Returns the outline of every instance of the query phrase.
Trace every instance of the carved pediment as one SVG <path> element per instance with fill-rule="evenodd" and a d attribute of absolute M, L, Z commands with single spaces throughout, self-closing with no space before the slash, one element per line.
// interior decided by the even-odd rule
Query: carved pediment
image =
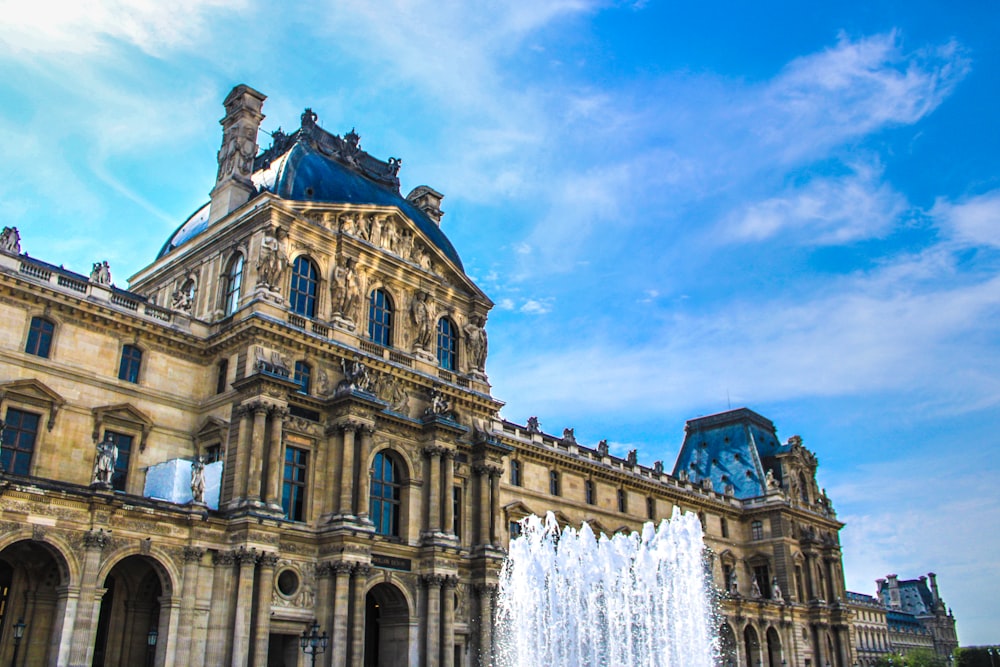
<path fill-rule="evenodd" d="M 515 501 L 504 506 L 503 510 L 506 516 L 511 520 L 518 520 L 527 516 L 536 514 L 536 513 L 521 501 Z"/>
<path fill-rule="evenodd" d="M 229 422 L 217 417 L 208 417 L 196 432 L 194 438 L 195 444 L 200 445 L 203 443 L 219 441 L 225 440 L 228 433 L 229 426 Z"/>
<path fill-rule="evenodd" d="M 139 409 L 127 403 L 98 407 L 92 410 L 94 418 L 94 430 L 92 436 L 95 442 L 99 440 L 101 430 L 104 425 L 121 426 L 140 432 L 139 445 L 140 451 L 144 451 L 147 437 L 153 425 L 151 418 Z"/>
<path fill-rule="evenodd" d="M 22 403 L 38 407 L 49 412 L 49 417 L 47 423 L 47 429 L 51 431 L 54 426 L 56 416 L 59 410 L 66 402 L 63 397 L 43 383 L 35 379 L 28 379 L 24 380 L 18 380 L 0 384 L 0 401 L 4 401 L 10 398 Z"/>

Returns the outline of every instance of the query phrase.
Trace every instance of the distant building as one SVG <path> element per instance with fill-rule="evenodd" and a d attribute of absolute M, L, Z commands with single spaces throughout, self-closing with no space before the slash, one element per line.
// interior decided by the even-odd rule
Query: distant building
<path fill-rule="evenodd" d="M 852 663 L 850 620 L 836 513 L 816 481 L 817 459 L 796 435 L 781 443 L 771 421 L 745 408 L 691 420 L 673 471 L 610 453 L 607 443 L 579 444 L 571 428 L 552 436 L 532 417 L 525 426 L 501 420 L 486 373 L 486 317 L 493 304 L 470 278 L 440 225 L 442 195 L 425 185 L 400 195 L 397 160 L 382 161 L 361 150 L 358 134 L 331 135 L 308 108 L 294 133 L 277 132 L 264 152 L 256 147 L 264 95 L 240 85 L 226 98 L 217 176 L 208 202 L 183 223 L 125 289 L 116 284 L 106 261 L 95 263 L 89 277 L 35 258 L 44 248 L 23 252 L 17 229 L 7 228 L 0 239 L 0 408 L 4 422 L 0 464 L 0 665 L 12 662 L 14 626 L 24 619 L 18 665 L 94 666 L 305 665 L 299 637 L 314 626 L 330 640 L 316 664 L 326 667 L 468 667 L 490 665 L 495 592 L 506 548 L 525 514 L 552 511 L 563 525 L 587 521 L 599 532 L 633 531 L 678 509 L 699 514 L 720 596 L 723 664 L 746 667 L 849 667 Z"/>
<path fill-rule="evenodd" d="M 940 596 L 935 573 L 917 579 L 901 581 L 893 574 L 877 581 L 877 597 L 848 591 L 847 598 L 852 612 L 853 642 L 859 666 L 872 665 L 881 656 L 891 653 L 907 653 L 915 649 L 925 649 L 943 657 L 951 655 L 958 646 L 955 618 Z"/>

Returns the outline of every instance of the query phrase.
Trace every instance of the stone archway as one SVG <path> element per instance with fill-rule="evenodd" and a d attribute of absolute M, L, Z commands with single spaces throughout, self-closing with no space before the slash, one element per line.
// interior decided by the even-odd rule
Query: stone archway
<path fill-rule="evenodd" d="M 778 633 L 774 627 L 769 627 L 766 633 L 767 653 L 767 663 L 768 667 L 781 667 L 782 661 L 782 650 L 781 641 Z"/>
<path fill-rule="evenodd" d="M 396 586 L 390 583 L 379 583 L 366 594 L 365 635 L 365 654 L 364 667 L 409 667 L 409 609 L 405 596 Z"/>
<path fill-rule="evenodd" d="M 720 628 L 719 634 L 720 654 L 720 664 L 724 667 L 736 667 L 739 663 L 739 659 L 738 646 L 734 630 L 729 623 L 723 623 Z"/>
<path fill-rule="evenodd" d="M 64 557 L 47 544 L 31 540 L 24 540 L 12 544 L 0 551 L 0 664 L 11 664 L 14 648 L 14 624 L 24 623 L 23 636 L 18 645 L 17 664 L 27 666 L 55 664 L 58 656 L 66 604 L 68 569 Z"/>
<path fill-rule="evenodd" d="M 747 625 L 744 631 L 744 654 L 746 667 L 758 667 L 762 660 L 761 645 L 758 633 L 752 625 Z"/>
<path fill-rule="evenodd" d="M 146 556 L 133 555 L 122 559 L 111 568 L 104 582 L 104 592 L 101 602 L 93 654 L 93 667 L 150 667 L 156 663 L 167 638 L 160 634 L 162 611 L 162 601 L 170 595 L 165 589 L 158 562 Z M 150 630 L 157 630 L 156 645 L 149 644 Z"/>

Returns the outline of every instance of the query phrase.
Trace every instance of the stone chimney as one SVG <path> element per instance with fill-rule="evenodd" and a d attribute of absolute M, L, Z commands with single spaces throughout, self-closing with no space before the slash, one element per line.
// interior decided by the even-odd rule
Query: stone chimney
<path fill-rule="evenodd" d="M 897 610 L 902 608 L 898 579 L 898 575 L 894 574 L 887 575 L 888 585 L 888 591 L 889 595 L 888 606 L 893 609 Z"/>
<path fill-rule="evenodd" d="M 258 150 L 256 139 L 259 128 L 264 116 L 260 111 L 267 96 L 241 83 L 232 90 L 223 102 L 227 115 L 219 122 L 223 127 L 222 145 L 218 154 L 218 171 L 216 184 L 211 193 L 209 224 L 213 224 L 249 200 L 255 190 L 251 180 L 254 159 Z"/>
<path fill-rule="evenodd" d="M 932 572 L 927 575 L 930 581 L 930 588 L 935 609 L 944 610 L 944 603 L 940 596 L 935 573 Z"/>
<path fill-rule="evenodd" d="M 422 185 L 415 188 L 407 195 L 406 199 L 422 211 L 439 226 L 444 213 L 440 208 L 444 195 L 427 186 Z"/>

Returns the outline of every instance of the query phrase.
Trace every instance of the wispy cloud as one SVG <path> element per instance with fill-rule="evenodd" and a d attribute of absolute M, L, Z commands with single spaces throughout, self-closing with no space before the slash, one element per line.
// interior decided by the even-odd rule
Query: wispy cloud
<path fill-rule="evenodd" d="M 1000 190 L 995 190 L 967 199 L 954 204 L 943 198 L 938 199 L 930 213 L 948 233 L 961 243 L 970 245 L 1000 247 Z"/>

